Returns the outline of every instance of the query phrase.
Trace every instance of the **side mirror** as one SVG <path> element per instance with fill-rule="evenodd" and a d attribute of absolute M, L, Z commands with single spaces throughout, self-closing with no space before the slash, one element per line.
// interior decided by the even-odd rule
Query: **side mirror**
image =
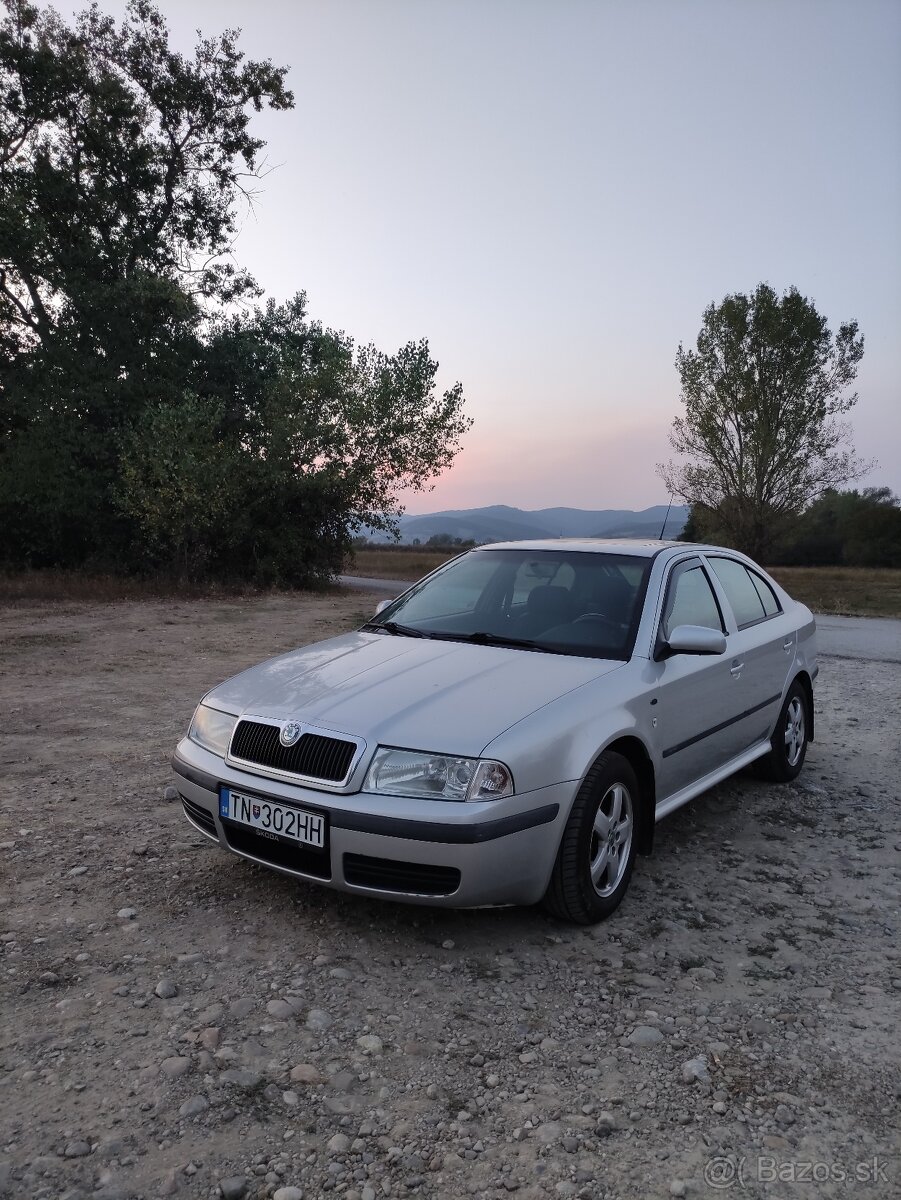
<path fill-rule="evenodd" d="M 378 615 L 380 613 L 389 605 L 394 601 L 391 599 L 384 599 L 377 604 L 374 615 Z"/>
<path fill-rule="evenodd" d="M 680 625 L 674 629 L 664 643 L 665 650 L 670 653 L 682 653 L 698 655 L 719 655 L 725 653 L 727 646 L 726 637 L 721 631 L 706 627 L 687 625 Z"/>

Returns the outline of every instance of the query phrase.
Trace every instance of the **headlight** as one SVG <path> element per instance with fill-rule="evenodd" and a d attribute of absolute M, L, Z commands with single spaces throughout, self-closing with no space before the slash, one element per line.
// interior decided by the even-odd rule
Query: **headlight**
<path fill-rule="evenodd" d="M 230 739 L 238 718 L 233 715 L 225 713 L 200 703 L 195 712 L 188 734 L 189 738 L 206 749 L 224 758 L 227 750 Z"/>
<path fill-rule="evenodd" d="M 377 750 L 367 775 L 363 790 L 368 792 L 442 800 L 463 801 L 488 800 L 514 794 L 512 775 L 505 765 L 495 761 L 456 757 L 382 747 Z"/>

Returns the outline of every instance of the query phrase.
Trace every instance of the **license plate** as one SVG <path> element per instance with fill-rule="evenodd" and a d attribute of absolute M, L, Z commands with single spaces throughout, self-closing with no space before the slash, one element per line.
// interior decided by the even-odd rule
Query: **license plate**
<path fill-rule="evenodd" d="M 220 791 L 220 816 L 225 819 L 244 824 L 267 836 L 289 838 L 318 849 L 325 847 L 326 819 L 322 814 L 291 807 L 223 787 Z"/>

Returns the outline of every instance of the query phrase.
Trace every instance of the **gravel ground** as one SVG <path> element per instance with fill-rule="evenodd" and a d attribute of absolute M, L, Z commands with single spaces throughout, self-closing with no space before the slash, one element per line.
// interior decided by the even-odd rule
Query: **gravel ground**
<path fill-rule="evenodd" d="M 732 1193 L 756 1198 L 901 1196 L 901 1107 L 898 734 L 901 706 L 898 664 L 823 659 L 817 699 L 818 736 L 800 780 L 784 789 L 737 776 L 659 825 L 656 855 L 639 861 L 630 894 L 613 920 L 589 930 L 563 926 L 535 910 L 448 912 L 366 901 L 294 882 L 217 851 L 186 826 L 178 805 L 164 800 L 170 754 L 203 690 L 255 660 L 360 623 L 379 597 L 358 594 L 254 600 L 0 607 L 0 1195 L 45 1200 L 181 1197 L 376 1200 L 381 1197 L 584 1197 L 599 1200 Z"/>

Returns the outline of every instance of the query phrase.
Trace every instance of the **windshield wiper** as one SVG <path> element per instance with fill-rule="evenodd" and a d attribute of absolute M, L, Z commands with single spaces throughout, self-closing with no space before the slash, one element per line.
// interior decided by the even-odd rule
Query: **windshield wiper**
<path fill-rule="evenodd" d="M 514 648 L 530 649 L 550 653 L 564 654 L 568 652 L 532 639 L 519 638 L 496 634 L 485 631 L 477 631 L 469 634 L 445 634 L 440 636 L 449 640 L 455 640 Z"/>
<path fill-rule="evenodd" d="M 464 634 L 439 631 L 427 631 L 388 620 L 384 622 L 370 622 L 363 626 L 364 630 L 383 631 L 393 635 L 440 640 L 445 640 L 525 649 L 557 654 L 568 654 L 568 650 L 553 647 L 538 641 L 501 635 L 485 631 L 479 631 Z"/>
<path fill-rule="evenodd" d="M 393 635 L 421 638 L 428 638 L 432 636 L 431 634 L 422 630 L 395 622 L 390 620 L 385 622 L 369 622 L 362 628 L 370 630 L 384 630 Z"/>

